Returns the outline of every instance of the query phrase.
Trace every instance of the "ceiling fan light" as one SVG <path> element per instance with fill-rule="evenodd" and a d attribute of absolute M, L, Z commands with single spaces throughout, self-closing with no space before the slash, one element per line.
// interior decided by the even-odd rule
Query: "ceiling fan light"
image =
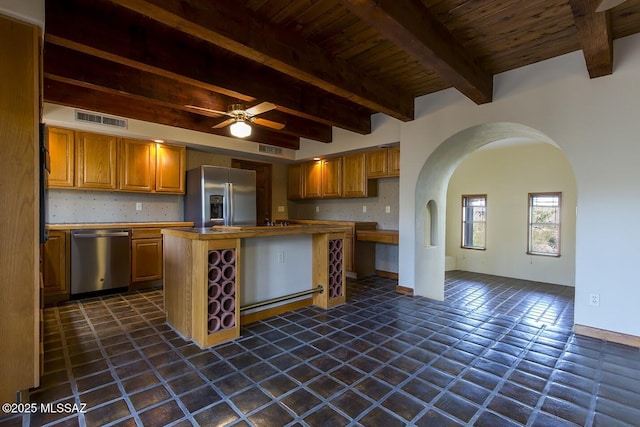
<path fill-rule="evenodd" d="M 251 135 L 251 127 L 243 120 L 239 120 L 230 125 L 230 130 L 231 134 L 236 137 L 243 138 L 247 137 Z"/>

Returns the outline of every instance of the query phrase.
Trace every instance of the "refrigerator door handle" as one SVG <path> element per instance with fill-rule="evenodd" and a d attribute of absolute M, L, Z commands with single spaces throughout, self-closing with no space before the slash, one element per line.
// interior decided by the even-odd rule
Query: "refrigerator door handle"
<path fill-rule="evenodd" d="M 227 226 L 229 225 L 230 213 L 229 202 L 230 204 L 230 194 L 229 183 L 224 183 L 224 189 L 223 216 L 223 225 Z"/>
<path fill-rule="evenodd" d="M 229 226 L 235 225 L 234 222 L 235 222 L 234 217 L 234 190 L 233 183 L 227 183 L 228 193 L 228 200 L 227 198 L 228 204 L 229 215 L 228 224 Z"/>

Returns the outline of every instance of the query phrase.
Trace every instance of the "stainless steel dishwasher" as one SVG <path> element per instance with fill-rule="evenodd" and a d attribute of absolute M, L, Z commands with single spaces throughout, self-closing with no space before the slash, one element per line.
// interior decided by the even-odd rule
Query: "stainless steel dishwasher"
<path fill-rule="evenodd" d="M 117 288 L 129 286 L 131 274 L 131 256 L 130 229 L 96 229 L 92 230 L 71 230 L 71 295 Z"/>

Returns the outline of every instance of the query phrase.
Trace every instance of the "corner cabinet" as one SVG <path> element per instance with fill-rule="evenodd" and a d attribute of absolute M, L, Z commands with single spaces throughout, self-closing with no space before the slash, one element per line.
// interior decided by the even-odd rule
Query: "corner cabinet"
<path fill-rule="evenodd" d="M 370 197 L 377 196 L 377 181 L 367 179 L 366 170 L 366 153 L 362 152 L 343 156 L 343 166 L 344 170 L 343 181 L 343 197 L 348 198 Z"/>
<path fill-rule="evenodd" d="M 75 154 L 76 174 L 76 187 L 86 189 L 98 189 L 115 190 L 117 186 L 116 164 L 117 146 L 117 137 L 108 135 L 95 134 L 86 132 L 76 132 L 76 150 Z"/>
<path fill-rule="evenodd" d="M 400 147 L 396 146 L 394 147 L 367 152 L 367 179 L 399 176 L 400 172 Z"/>
<path fill-rule="evenodd" d="M 387 170 L 388 176 L 400 176 L 400 146 L 395 146 L 397 147 L 392 147 L 387 150 Z"/>

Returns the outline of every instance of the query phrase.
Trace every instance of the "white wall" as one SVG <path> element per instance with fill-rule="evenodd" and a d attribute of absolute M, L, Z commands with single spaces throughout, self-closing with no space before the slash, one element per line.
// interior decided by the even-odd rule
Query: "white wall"
<path fill-rule="evenodd" d="M 520 144 L 504 146 L 499 143 L 492 143 L 472 153 L 461 162 L 451 177 L 447 191 L 446 214 L 446 255 L 455 257 L 457 269 L 482 273 L 570 286 L 574 286 L 575 252 L 576 186 L 573 170 L 561 150 L 547 143 Z M 561 218 L 560 257 L 534 256 L 526 254 L 528 207 L 528 192 L 562 192 Z M 466 194 L 487 194 L 487 206 L 486 250 L 461 249 L 461 197 Z"/>
<path fill-rule="evenodd" d="M 635 302 L 640 299 L 640 289 L 636 266 L 640 251 L 636 243 L 640 238 L 640 229 L 634 226 L 636 213 L 640 208 L 637 186 L 640 179 L 638 136 L 640 132 L 640 87 L 637 83 L 640 75 L 640 34 L 617 40 L 614 44 L 615 59 L 613 75 L 590 80 L 580 51 L 496 76 L 493 103 L 479 106 L 451 90 L 418 99 L 416 104 L 419 118 L 401 126 L 400 231 L 400 285 L 415 288 L 418 293 L 433 287 L 443 288 L 437 267 L 444 264 L 444 249 L 418 251 L 424 244 L 424 235 L 415 231 L 423 207 L 416 205 L 416 195 L 424 182 L 417 181 L 423 166 L 439 145 L 457 135 L 458 145 L 465 145 L 458 138 L 474 126 L 499 122 L 519 123 L 540 132 L 540 139 L 546 136 L 563 150 L 575 172 L 578 191 L 578 204 L 576 230 L 576 292 L 575 323 L 640 337 L 640 323 Z M 589 306 L 588 299 L 590 293 L 600 293 L 600 307 Z M 484 143 L 495 141 L 488 135 Z M 446 194 L 439 194 L 440 203 Z M 467 153 L 462 149 L 459 156 Z"/>
<path fill-rule="evenodd" d="M 45 19 L 45 11 L 44 0 L 0 0 L 0 14 L 12 17 L 16 19 L 36 25 L 44 29 Z"/>
<path fill-rule="evenodd" d="M 444 218 L 448 179 L 461 159 L 479 146 L 508 137 L 511 126 L 528 139 L 555 144 L 560 147 L 574 170 L 578 192 L 576 231 L 575 283 L 576 289 L 575 323 L 640 337 L 640 320 L 635 302 L 640 299 L 640 281 L 635 268 L 640 255 L 640 229 L 634 226 L 636 213 L 640 208 L 637 186 L 640 181 L 639 159 L 640 111 L 640 34 L 614 41 L 614 74 L 596 79 L 589 79 L 582 52 L 576 52 L 494 76 L 494 102 L 479 106 L 452 89 L 416 99 L 416 120 L 402 123 L 382 115 L 375 115 L 376 125 L 372 134 L 364 136 L 344 131 L 334 132 L 334 143 L 321 148 L 335 153 L 358 148 L 372 147 L 399 137 L 401 150 L 400 209 L 399 284 L 414 289 L 417 294 L 443 298 L 444 244 L 433 246 L 425 244 L 424 227 L 416 218 L 425 218 L 424 205 L 416 206 L 416 199 L 430 183 L 418 180 L 420 175 L 442 182 L 433 200 Z M 318 144 L 304 141 L 302 145 L 300 158 L 326 153 L 317 148 Z M 589 293 L 600 293 L 600 307 L 589 306 Z M 434 159 L 428 172 L 422 168 L 431 157 L 442 162 L 441 166 Z M 438 226 L 444 238 L 444 220 Z M 436 150 L 440 145 L 444 147 L 439 155 Z"/>

